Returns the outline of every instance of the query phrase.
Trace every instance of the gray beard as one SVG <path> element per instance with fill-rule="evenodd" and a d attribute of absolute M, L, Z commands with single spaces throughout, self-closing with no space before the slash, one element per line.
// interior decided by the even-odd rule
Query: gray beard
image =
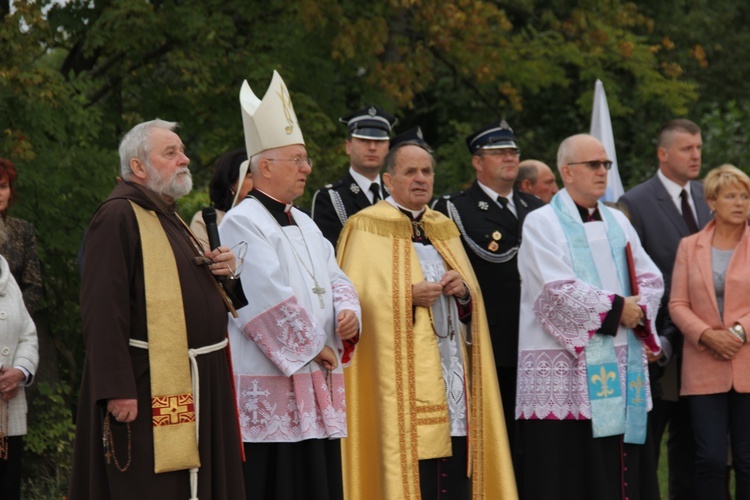
<path fill-rule="evenodd" d="M 166 196 L 174 200 L 186 195 L 192 190 L 193 183 L 191 174 L 189 170 L 184 175 L 179 172 L 174 173 L 171 178 L 165 179 L 160 172 L 155 169 L 146 161 L 147 169 L 149 173 L 149 177 L 145 184 L 145 187 L 158 194 Z"/>

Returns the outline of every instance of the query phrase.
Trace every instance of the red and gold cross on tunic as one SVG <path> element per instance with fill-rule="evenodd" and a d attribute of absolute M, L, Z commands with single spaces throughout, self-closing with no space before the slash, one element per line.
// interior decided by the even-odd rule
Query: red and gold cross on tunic
<path fill-rule="evenodd" d="M 154 427 L 170 425 L 173 425 L 195 421 L 195 411 L 192 394 L 187 394 L 156 397 L 152 397 L 152 422 Z"/>

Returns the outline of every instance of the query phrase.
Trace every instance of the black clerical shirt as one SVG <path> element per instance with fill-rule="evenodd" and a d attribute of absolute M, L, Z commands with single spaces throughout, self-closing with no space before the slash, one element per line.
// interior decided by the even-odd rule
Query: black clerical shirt
<path fill-rule="evenodd" d="M 606 335 L 616 336 L 618 330 L 624 307 L 624 297 L 615 294 L 613 301 L 612 308 L 605 317 L 600 328 L 595 332 Z M 601 214 L 598 207 L 591 213 L 588 208 L 576 204 L 580 217 L 584 224 L 589 222 L 602 221 Z"/>

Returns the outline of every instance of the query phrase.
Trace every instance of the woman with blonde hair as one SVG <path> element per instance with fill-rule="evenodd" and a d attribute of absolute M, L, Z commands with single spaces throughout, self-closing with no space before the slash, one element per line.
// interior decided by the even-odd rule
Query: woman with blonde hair
<path fill-rule="evenodd" d="M 736 477 L 736 498 L 750 498 L 750 426 L 746 423 L 750 412 L 750 350 L 747 346 L 747 333 L 750 329 L 750 230 L 747 222 L 750 203 L 750 177 L 732 165 L 723 165 L 710 171 L 705 180 L 704 196 L 716 217 L 703 230 L 682 240 L 678 250 L 673 272 L 671 295 L 669 306 L 672 319 L 684 335 L 681 395 L 688 396 L 696 443 L 695 470 L 696 499 L 724 498 L 725 493 L 729 434 Z"/>

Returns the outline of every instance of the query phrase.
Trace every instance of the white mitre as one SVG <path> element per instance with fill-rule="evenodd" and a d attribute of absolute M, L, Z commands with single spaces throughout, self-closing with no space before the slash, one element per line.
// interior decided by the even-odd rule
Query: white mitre
<path fill-rule="evenodd" d="M 270 149 L 295 144 L 305 144 L 288 90 L 278 72 L 274 70 L 272 81 L 262 100 L 258 99 L 245 79 L 243 83 L 239 94 L 248 159 L 260 152 Z"/>

